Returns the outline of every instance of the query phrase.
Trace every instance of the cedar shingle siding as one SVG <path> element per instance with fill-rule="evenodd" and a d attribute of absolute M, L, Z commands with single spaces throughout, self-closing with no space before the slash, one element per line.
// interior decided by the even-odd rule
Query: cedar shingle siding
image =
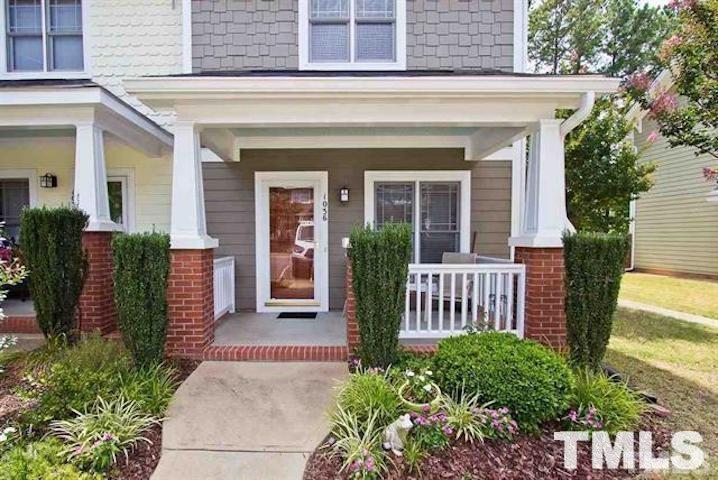
<path fill-rule="evenodd" d="M 223 0 L 192 1 L 192 50 L 194 71 L 269 69 L 298 69 L 298 0 L 253 0 L 249 1 Z M 495 69 L 513 71 L 513 0 L 407 0 L 407 69 Z"/>

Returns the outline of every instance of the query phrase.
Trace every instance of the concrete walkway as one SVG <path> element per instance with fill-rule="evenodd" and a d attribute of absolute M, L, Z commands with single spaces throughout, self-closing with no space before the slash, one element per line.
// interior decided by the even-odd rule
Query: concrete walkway
<path fill-rule="evenodd" d="M 684 321 L 703 325 L 714 328 L 718 328 L 718 320 L 688 313 L 676 311 L 664 308 L 632 301 L 628 300 L 619 300 L 618 303 L 619 307 L 622 307 L 635 310 L 639 310 L 660 315 L 671 317 Z"/>
<path fill-rule="evenodd" d="M 348 375 L 346 364 L 340 363 L 285 363 L 203 362 L 177 391 L 163 428 L 163 454 L 152 480 L 232 479 L 243 480 L 301 479 L 306 461 L 311 453 L 328 433 L 327 411 L 333 403 L 335 383 Z"/>

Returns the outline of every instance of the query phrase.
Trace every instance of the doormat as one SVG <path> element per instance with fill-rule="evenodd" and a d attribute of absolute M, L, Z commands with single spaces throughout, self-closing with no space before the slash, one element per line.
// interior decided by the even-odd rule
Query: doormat
<path fill-rule="evenodd" d="M 291 318 L 298 319 L 315 319 L 318 313 L 315 312 L 283 312 L 278 315 L 277 319 L 287 319 Z"/>

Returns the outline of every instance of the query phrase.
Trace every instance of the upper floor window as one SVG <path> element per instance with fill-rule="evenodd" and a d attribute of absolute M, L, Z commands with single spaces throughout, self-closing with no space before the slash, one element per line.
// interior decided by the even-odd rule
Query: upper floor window
<path fill-rule="evenodd" d="M 300 0 L 300 67 L 304 69 L 405 69 L 406 61 L 406 49 L 405 0 Z"/>
<path fill-rule="evenodd" d="M 5 14 L 7 71 L 12 72 L 83 71 L 84 65 L 82 15 L 81 0 L 7 0 Z"/>

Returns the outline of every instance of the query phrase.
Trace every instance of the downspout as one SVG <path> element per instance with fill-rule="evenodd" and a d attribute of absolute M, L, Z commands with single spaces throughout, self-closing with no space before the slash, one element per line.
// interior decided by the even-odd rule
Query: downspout
<path fill-rule="evenodd" d="M 585 120 L 589 115 L 595 103 L 595 92 L 591 91 L 584 94 L 581 99 L 581 103 L 579 109 L 575 112 L 560 125 L 560 132 L 562 137 L 565 138 L 568 134 Z"/>
<path fill-rule="evenodd" d="M 591 91 L 586 93 L 582 96 L 579 108 L 568 118 L 561 123 L 560 128 L 560 133 L 562 140 L 575 128 L 588 118 L 595 103 L 595 92 Z M 571 232 L 575 232 L 576 228 L 572 224 L 568 218 L 566 218 L 566 229 Z"/>

